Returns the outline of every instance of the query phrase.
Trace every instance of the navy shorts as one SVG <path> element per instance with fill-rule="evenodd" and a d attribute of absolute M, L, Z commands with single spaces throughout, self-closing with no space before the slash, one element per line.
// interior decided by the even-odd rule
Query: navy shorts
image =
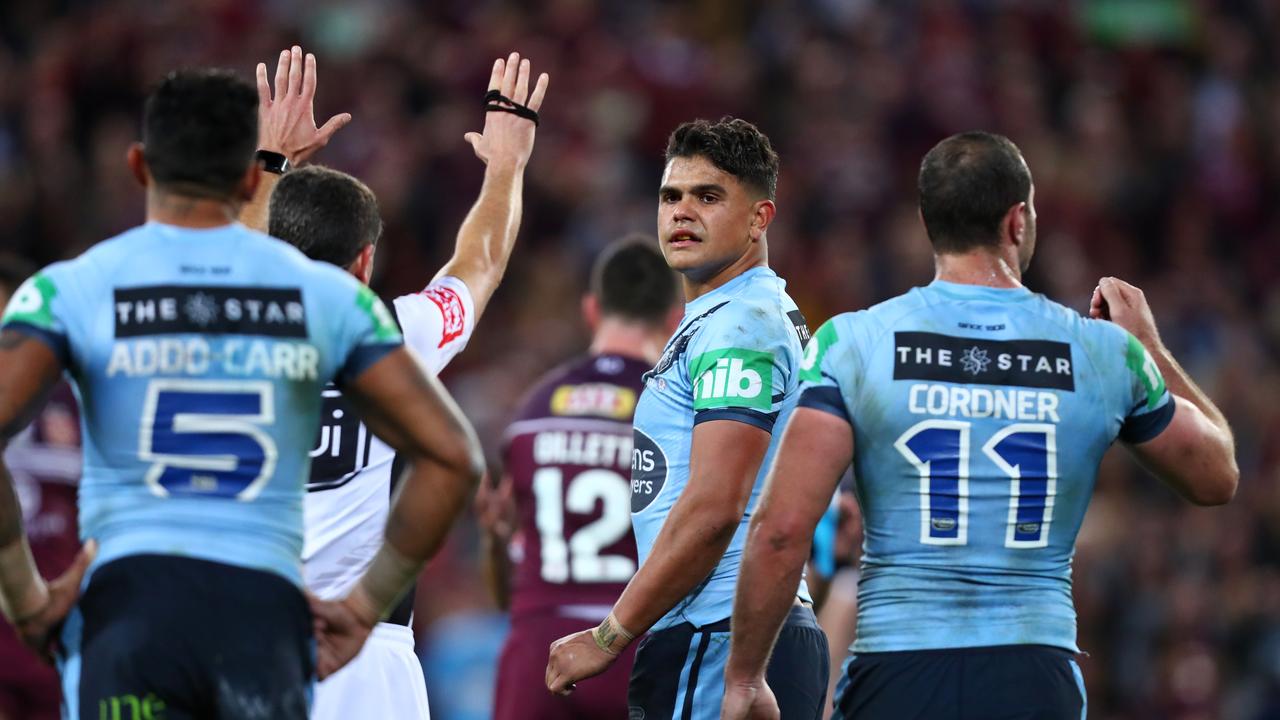
<path fill-rule="evenodd" d="M 1087 706 L 1082 675 L 1069 650 L 1034 644 L 990 647 L 856 654 L 848 659 L 836 694 L 836 720 L 1084 720 Z"/>
<path fill-rule="evenodd" d="M 640 641 L 628 690 L 630 720 L 718 720 L 724 692 L 724 671 L 730 648 L 729 620 L 700 628 L 686 623 L 652 633 Z M 825 702 L 830 666 L 827 640 L 809 607 L 792 607 L 781 631 L 767 670 L 766 678 L 778 701 L 782 717 L 788 720 L 820 720 Z"/>
<path fill-rule="evenodd" d="M 67 718 L 86 720 L 248 720 L 252 718 L 307 719 L 314 674 L 314 648 L 310 612 L 300 588 L 274 574 L 195 559 L 143 554 L 120 559 L 98 567 L 62 630 L 62 655 L 59 660 Z"/>

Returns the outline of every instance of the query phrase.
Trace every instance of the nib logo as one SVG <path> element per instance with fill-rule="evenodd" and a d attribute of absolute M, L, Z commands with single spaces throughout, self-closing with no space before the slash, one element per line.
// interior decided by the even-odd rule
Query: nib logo
<path fill-rule="evenodd" d="M 746 368 L 743 360 L 736 358 L 721 358 L 716 363 L 715 367 L 704 372 L 697 382 L 697 398 L 701 400 L 720 398 L 753 398 L 760 394 L 762 383 L 761 375 L 757 371 Z"/>
<path fill-rule="evenodd" d="M 735 348 L 731 348 L 700 355 L 694 358 L 690 365 L 690 372 L 694 380 L 694 410 L 729 407 L 747 407 L 768 411 L 772 403 L 771 391 L 772 381 L 772 356 L 767 353 Z"/>

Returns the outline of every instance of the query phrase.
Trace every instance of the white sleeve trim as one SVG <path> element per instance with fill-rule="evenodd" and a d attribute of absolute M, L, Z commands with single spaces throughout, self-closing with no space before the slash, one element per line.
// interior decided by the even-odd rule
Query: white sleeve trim
<path fill-rule="evenodd" d="M 399 297 L 394 300 L 395 310 L 407 345 L 412 349 L 431 372 L 438 373 L 467 345 L 475 327 L 476 315 L 473 297 L 464 282 L 454 276 L 444 276 L 432 282 L 420 292 Z"/>

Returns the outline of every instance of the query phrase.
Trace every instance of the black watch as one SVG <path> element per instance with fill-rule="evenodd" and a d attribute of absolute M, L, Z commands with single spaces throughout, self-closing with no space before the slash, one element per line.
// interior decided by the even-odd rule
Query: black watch
<path fill-rule="evenodd" d="M 280 153 L 272 151 L 260 149 L 256 151 L 256 160 L 263 162 L 263 169 L 267 172 L 273 173 L 278 175 L 286 173 L 291 167 L 286 156 Z"/>

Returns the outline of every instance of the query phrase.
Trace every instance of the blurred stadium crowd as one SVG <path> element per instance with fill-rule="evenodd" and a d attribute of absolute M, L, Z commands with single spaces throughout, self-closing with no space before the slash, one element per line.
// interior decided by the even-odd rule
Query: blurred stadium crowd
<path fill-rule="evenodd" d="M 583 349 L 586 331 L 576 319 L 587 266 L 604 243 L 635 230 L 652 232 L 665 136 L 681 120 L 735 113 L 769 133 L 782 157 L 778 218 L 770 233 L 773 264 L 814 327 L 837 311 L 867 306 L 932 278 L 930 249 L 915 210 L 915 174 L 924 151 L 947 134 L 976 127 L 1006 134 L 1023 148 L 1036 182 L 1040 250 L 1027 281 L 1031 288 L 1081 310 L 1101 274 L 1124 277 L 1147 290 L 1167 344 L 1223 408 L 1236 429 L 1243 481 L 1232 505 L 1206 510 L 1184 505 L 1120 455 L 1107 458 L 1081 540 L 1074 575 L 1092 719 L 1280 718 L 1280 202 L 1280 3 L 1257 0 L 1000 1 L 708 0 L 686 3 L 554 0 L 545 3 L 255 0 L 17 0 L 0 4 L 0 247 L 42 264 L 66 257 L 141 220 L 144 201 L 122 162 L 148 85 L 179 65 L 229 65 L 250 78 L 253 65 L 298 40 L 320 59 L 319 117 L 350 110 L 355 118 L 316 159 L 365 179 L 378 195 L 387 226 L 375 286 L 386 295 L 414 291 L 435 273 L 480 181 L 481 167 L 461 138 L 481 123 L 479 95 L 492 59 L 516 47 L 554 78 L 528 177 L 525 222 L 509 274 L 472 343 L 444 377 L 496 455 L 503 422 L 527 384 L 547 367 Z M 476 568 L 474 530 L 464 529 L 424 580 L 418 616 L 423 630 L 483 612 L 488 605 Z M 450 687 L 432 685 L 438 718 L 450 718 Z"/>

